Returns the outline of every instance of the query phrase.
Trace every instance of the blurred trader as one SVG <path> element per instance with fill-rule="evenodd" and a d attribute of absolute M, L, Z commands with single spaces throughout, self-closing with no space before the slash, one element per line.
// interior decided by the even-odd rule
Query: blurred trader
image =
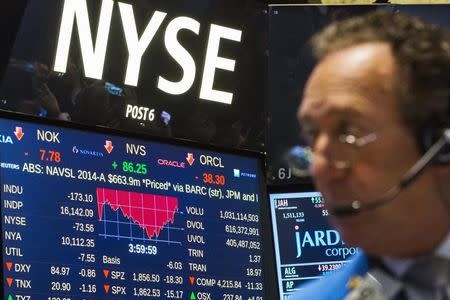
<path fill-rule="evenodd" d="M 314 153 L 311 169 L 317 188 L 323 194 L 331 221 L 337 228 L 348 245 L 360 247 L 362 251 L 340 270 L 319 281 L 315 281 L 298 291 L 292 299 L 418 299 L 435 300 L 450 299 L 450 146 L 450 36 L 444 30 L 411 17 L 382 10 L 332 24 L 312 39 L 314 51 L 319 61 L 307 82 L 298 115 L 300 125 Z"/>

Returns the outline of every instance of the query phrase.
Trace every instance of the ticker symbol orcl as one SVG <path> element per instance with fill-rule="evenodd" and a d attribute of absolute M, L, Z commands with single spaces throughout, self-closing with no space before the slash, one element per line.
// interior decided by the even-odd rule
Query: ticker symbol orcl
<path fill-rule="evenodd" d="M 106 141 L 104 146 L 106 150 L 108 153 L 109 154 L 111 153 L 114 147 L 113 148 L 112 141 L 106 140 L 108 141 Z"/>
<path fill-rule="evenodd" d="M 195 160 L 193 154 L 194 153 L 188 153 L 186 159 L 190 166 L 192 166 L 192 164 L 193 164 Z"/>
<path fill-rule="evenodd" d="M 21 140 L 24 134 L 22 128 L 23 127 L 16 127 L 14 133 L 16 137 L 19 141 Z"/>

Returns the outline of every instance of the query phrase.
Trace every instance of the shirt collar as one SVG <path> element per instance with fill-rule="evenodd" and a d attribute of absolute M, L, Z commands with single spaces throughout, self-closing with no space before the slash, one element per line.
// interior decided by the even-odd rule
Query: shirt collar
<path fill-rule="evenodd" d="M 447 259 L 450 260 L 450 232 L 449 232 L 444 240 L 440 245 L 435 252 L 436 255 Z"/>
<path fill-rule="evenodd" d="M 405 274 L 406 271 L 413 265 L 416 260 L 415 258 L 411 258 L 403 259 L 388 257 L 381 257 L 382 261 L 385 265 L 395 276 L 400 277 Z M 433 253 L 437 256 L 439 256 L 450 260 L 450 232 L 448 232 L 446 237 L 436 249 Z"/>

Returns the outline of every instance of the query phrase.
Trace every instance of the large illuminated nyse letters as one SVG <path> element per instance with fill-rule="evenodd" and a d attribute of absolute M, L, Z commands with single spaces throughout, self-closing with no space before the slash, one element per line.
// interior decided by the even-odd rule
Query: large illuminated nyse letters
<path fill-rule="evenodd" d="M 240 42 L 241 38 L 241 31 L 217 25 L 211 24 L 208 44 L 205 62 L 202 84 L 200 92 L 200 98 L 208 100 L 231 104 L 233 95 L 232 93 L 215 90 L 213 88 L 215 69 L 218 68 L 230 71 L 234 71 L 235 64 L 235 60 L 223 58 L 218 56 L 220 40 L 222 38 Z"/>
<path fill-rule="evenodd" d="M 182 94 L 189 90 L 195 80 L 196 66 L 194 60 L 187 50 L 181 46 L 177 39 L 177 34 L 180 29 L 188 29 L 197 34 L 199 34 L 200 27 L 200 23 L 191 18 L 185 17 L 178 17 L 171 21 L 167 27 L 165 35 L 165 43 L 168 53 L 180 64 L 183 69 L 184 74 L 182 80 L 178 82 L 172 82 L 167 80 L 160 76 L 158 82 L 158 88 L 170 94 Z"/>
<path fill-rule="evenodd" d="M 129 57 L 125 80 L 125 84 L 137 86 L 142 56 L 159 28 L 166 15 L 164 12 L 155 11 L 140 40 L 139 41 L 135 20 L 132 6 L 128 4 L 119 3 L 120 12 L 124 30 L 127 45 L 129 53 Z"/>
<path fill-rule="evenodd" d="M 56 56 L 54 70 L 65 74 L 67 65 L 68 57 L 74 22 L 76 18 L 78 29 L 83 63 L 86 77 L 98 79 L 102 79 L 106 51 L 114 2 L 111 0 L 103 0 L 98 27 L 95 49 L 92 40 L 86 1 L 81 0 L 66 0 L 64 4 L 63 12 L 59 36 Z"/>
<path fill-rule="evenodd" d="M 78 29 L 84 69 L 86 77 L 102 79 L 114 3 L 112 0 L 103 0 L 102 2 L 95 46 L 92 37 L 86 0 L 65 0 L 56 54 L 54 70 L 62 73 L 66 72 L 67 65 L 74 24 L 75 22 Z M 169 94 L 178 95 L 185 93 L 192 87 L 196 76 L 196 64 L 189 52 L 178 42 L 177 35 L 182 30 L 188 30 L 198 35 L 200 31 L 200 23 L 194 19 L 187 17 L 177 17 L 169 22 L 165 32 L 164 41 L 167 51 L 181 67 L 183 71 L 183 77 L 178 81 L 170 81 L 160 76 L 158 77 L 157 88 Z M 133 86 L 138 85 L 141 62 L 144 54 L 167 15 L 165 12 L 155 11 L 141 37 L 139 39 L 132 5 L 118 2 L 125 38 L 129 54 L 124 83 Z M 225 39 L 240 42 L 242 31 L 213 24 L 211 24 L 209 35 L 200 93 L 201 99 L 230 104 L 233 97 L 232 93 L 213 89 L 214 79 L 216 68 L 233 72 L 235 68 L 235 60 L 218 56 L 221 39 Z"/>

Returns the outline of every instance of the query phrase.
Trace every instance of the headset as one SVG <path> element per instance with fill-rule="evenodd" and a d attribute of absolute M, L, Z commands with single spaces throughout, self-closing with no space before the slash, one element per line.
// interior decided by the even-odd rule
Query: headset
<path fill-rule="evenodd" d="M 421 131 L 418 140 L 418 144 L 423 154 L 432 147 L 433 143 L 439 139 L 445 132 L 446 129 L 443 130 L 441 129 L 426 128 Z M 443 148 L 432 161 L 433 165 L 445 165 L 450 163 L 450 144 L 446 144 Z"/>
<path fill-rule="evenodd" d="M 425 130 L 422 140 L 419 140 L 420 146 L 426 151 L 416 163 L 403 175 L 398 184 L 393 187 L 379 197 L 369 202 L 362 202 L 358 200 L 355 200 L 349 203 L 336 205 L 330 209 L 330 213 L 338 217 L 345 217 L 353 215 L 363 211 L 371 210 L 383 205 L 393 200 L 399 193 L 413 182 L 423 171 L 428 165 L 445 165 L 450 163 L 450 128 L 446 128 L 442 130 Z M 431 142 L 434 136 L 439 136 L 438 140 L 433 143 Z"/>

